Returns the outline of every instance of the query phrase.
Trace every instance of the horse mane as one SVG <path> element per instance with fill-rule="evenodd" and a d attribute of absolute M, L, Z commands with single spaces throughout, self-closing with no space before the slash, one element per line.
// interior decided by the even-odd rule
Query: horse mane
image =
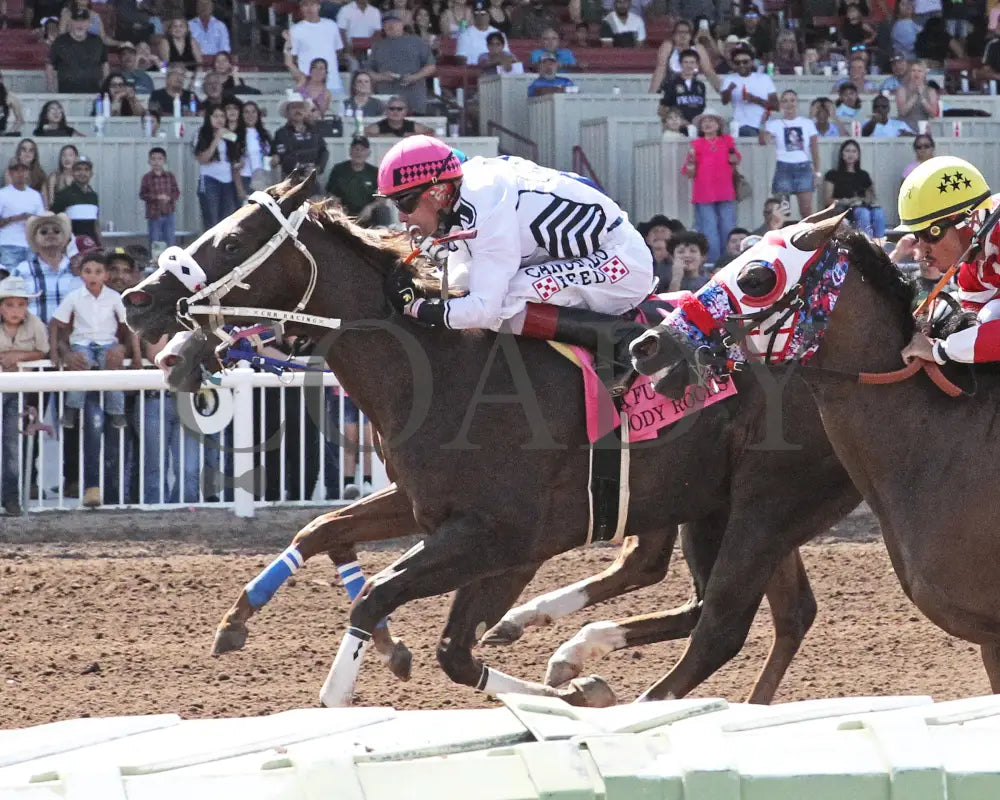
<path fill-rule="evenodd" d="M 907 337 L 911 337 L 915 329 L 915 322 L 912 311 L 917 292 L 916 282 L 908 277 L 893 264 L 883 249 L 874 243 L 864 233 L 853 231 L 837 238 L 838 243 L 848 251 L 850 267 L 859 271 L 863 279 L 875 288 L 880 294 L 891 302 L 901 328 Z"/>
<path fill-rule="evenodd" d="M 438 270 L 430 259 L 422 255 L 407 263 L 403 262 L 411 254 L 413 247 L 408 234 L 384 229 L 373 229 L 363 228 L 332 202 L 327 199 L 311 203 L 309 217 L 326 231 L 333 234 L 358 253 L 385 276 L 398 267 L 410 273 L 418 290 L 425 296 L 440 295 L 442 287 Z"/>

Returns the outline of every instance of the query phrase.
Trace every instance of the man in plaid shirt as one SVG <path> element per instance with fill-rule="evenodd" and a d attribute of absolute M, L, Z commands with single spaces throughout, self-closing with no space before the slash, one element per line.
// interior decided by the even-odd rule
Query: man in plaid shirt
<path fill-rule="evenodd" d="M 142 177 L 139 196 L 146 204 L 146 215 L 150 244 L 155 241 L 160 241 L 171 247 L 175 244 L 175 207 L 180 194 L 175 176 L 166 169 L 166 151 L 161 147 L 154 147 L 149 152 L 148 161 L 151 170 Z"/>

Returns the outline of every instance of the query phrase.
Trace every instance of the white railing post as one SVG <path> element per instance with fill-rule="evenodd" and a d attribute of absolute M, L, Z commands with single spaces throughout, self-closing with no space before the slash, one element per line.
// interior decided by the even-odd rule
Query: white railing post
<path fill-rule="evenodd" d="M 234 512 L 238 517 L 252 518 L 255 514 L 253 487 L 254 437 L 253 392 L 253 381 L 254 371 L 242 361 L 240 366 L 228 373 L 232 380 L 232 386 L 234 406 L 233 427 L 233 466 Z"/>

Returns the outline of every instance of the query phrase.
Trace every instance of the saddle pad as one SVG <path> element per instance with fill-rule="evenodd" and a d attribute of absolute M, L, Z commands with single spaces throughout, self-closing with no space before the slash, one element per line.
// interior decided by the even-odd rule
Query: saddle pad
<path fill-rule="evenodd" d="M 592 353 L 585 349 L 556 342 L 548 342 L 552 347 L 579 366 L 583 374 L 588 440 L 593 444 L 615 429 L 627 418 L 629 428 L 628 441 L 633 442 L 647 441 L 656 438 L 662 429 L 699 410 L 736 394 L 735 382 L 730 380 L 723 384 L 713 382 L 707 387 L 689 385 L 682 400 L 672 400 L 654 391 L 651 377 L 640 375 L 619 400 L 621 413 L 594 369 Z"/>

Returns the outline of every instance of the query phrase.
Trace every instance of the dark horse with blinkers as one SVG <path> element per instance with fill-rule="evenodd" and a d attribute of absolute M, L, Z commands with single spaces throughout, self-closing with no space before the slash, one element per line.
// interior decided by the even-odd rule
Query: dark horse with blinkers
<path fill-rule="evenodd" d="M 583 544 L 590 515 L 587 490 L 589 464 L 581 373 L 546 343 L 475 331 L 459 332 L 424 328 L 393 313 L 382 286 L 407 252 L 392 240 L 361 230 L 336 211 L 308 204 L 315 178 L 294 175 L 202 236 L 186 253 L 213 286 L 284 234 L 267 263 L 226 287 L 225 301 L 244 308 L 289 309 L 341 319 L 345 326 L 327 343 L 326 360 L 350 395 L 383 435 L 383 454 L 412 503 L 415 520 L 428 537 L 368 582 L 351 611 L 351 624 L 321 697 L 327 705 L 348 702 L 360 656 L 379 620 L 412 599 L 457 592 L 438 649 L 438 661 L 453 681 L 491 691 L 553 691 L 490 670 L 470 652 L 481 636 L 501 619 L 545 559 Z M 667 429 L 657 441 L 631 448 L 629 533 L 663 543 L 665 528 L 714 516 L 726 522 L 717 558 L 704 592 L 702 611 L 671 692 L 686 694 L 739 651 L 773 570 L 792 550 L 842 517 L 858 503 L 858 496 L 823 436 L 815 406 L 804 401 L 802 383 L 774 378 L 768 387 L 754 377 L 736 376 L 737 397 L 709 407 Z M 125 295 L 129 324 L 147 340 L 182 330 L 177 304 L 193 293 L 176 276 L 161 269 Z M 765 413 L 766 390 L 785 390 L 784 412 Z M 422 267 L 410 265 L 428 294 L 437 287 Z M 579 684 L 560 695 L 573 702 L 589 702 Z M 289 233 L 288 218 L 306 208 L 301 226 Z M 310 275 L 308 250 L 322 266 Z"/>

